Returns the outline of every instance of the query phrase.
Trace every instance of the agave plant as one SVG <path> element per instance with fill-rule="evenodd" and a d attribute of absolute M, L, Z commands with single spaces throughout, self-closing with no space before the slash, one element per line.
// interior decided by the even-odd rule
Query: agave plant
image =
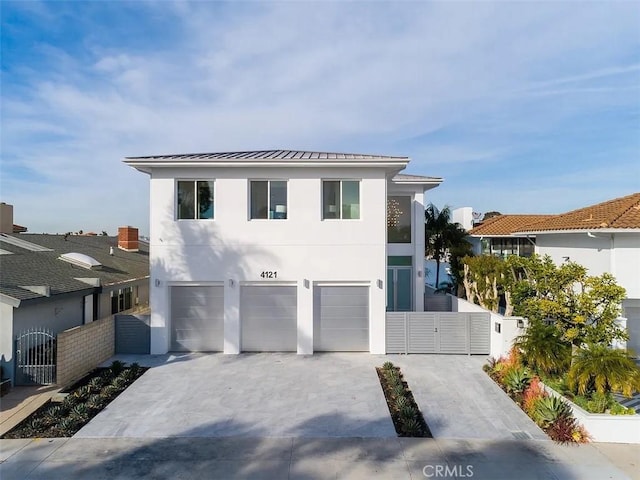
<path fill-rule="evenodd" d="M 512 393 L 519 394 L 525 391 L 529 384 L 531 380 L 531 378 L 525 369 L 521 367 L 517 367 L 509 370 L 505 375 L 503 381 L 507 391 Z"/>
<path fill-rule="evenodd" d="M 397 397 L 404 396 L 406 390 L 405 389 L 404 385 L 400 384 L 395 384 L 392 389 L 392 393 Z"/>
<path fill-rule="evenodd" d="M 87 385 L 92 393 L 96 393 L 100 391 L 104 384 L 104 380 L 102 377 L 98 376 L 93 378 L 92 378 Z"/>
<path fill-rule="evenodd" d="M 75 417 L 79 419 L 86 419 L 88 416 L 88 409 L 86 405 L 84 404 L 78 404 L 71 409 L 70 414 L 70 415 Z"/>
<path fill-rule="evenodd" d="M 539 399 L 536 403 L 533 412 L 533 420 L 542 428 L 546 428 L 561 418 L 573 418 L 571 409 L 569 405 L 558 397 L 551 396 Z"/>
<path fill-rule="evenodd" d="M 118 392 L 119 394 L 119 389 L 113 385 L 109 385 L 105 387 L 104 387 L 101 393 L 102 396 L 109 398 L 115 396 Z"/>
<path fill-rule="evenodd" d="M 109 369 L 112 373 L 115 376 L 119 375 L 124 369 L 127 363 L 116 360 L 114 361 L 113 361 Z"/>
<path fill-rule="evenodd" d="M 416 436 L 420 435 L 422 428 L 419 420 L 415 418 L 411 418 L 404 421 L 403 426 L 404 433 L 409 436 Z"/>
<path fill-rule="evenodd" d="M 394 370 L 395 368 L 394 364 L 392 362 L 388 361 L 384 363 L 382 367 L 384 371 L 385 370 Z"/>
<path fill-rule="evenodd" d="M 620 391 L 626 396 L 630 397 L 634 391 L 640 391 L 640 369 L 625 351 L 610 349 L 607 345 L 593 344 L 579 350 L 575 356 L 567 378 L 570 387 L 580 394 L 585 394 L 593 391 L 603 393 Z"/>
<path fill-rule="evenodd" d="M 99 410 L 104 404 L 105 400 L 102 396 L 98 394 L 95 394 L 90 396 L 87 400 L 86 404 L 87 408 L 94 410 Z"/>
<path fill-rule="evenodd" d="M 412 419 L 416 419 L 418 414 L 418 412 L 416 408 L 411 405 L 406 405 L 400 409 L 400 414 L 401 418 L 405 420 Z"/>
<path fill-rule="evenodd" d="M 121 390 L 125 389 L 128 385 L 128 383 L 129 383 L 127 379 L 121 376 L 117 376 L 112 382 L 111 385 L 117 389 L 117 390 Z"/>
<path fill-rule="evenodd" d="M 61 405 L 64 409 L 69 410 L 74 406 L 80 402 L 80 398 L 76 396 L 72 395 L 67 395 L 61 403 Z"/>
<path fill-rule="evenodd" d="M 407 398 L 404 396 L 399 396 L 395 398 L 395 405 L 398 410 L 400 410 L 404 407 L 409 403 Z"/>
<path fill-rule="evenodd" d="M 91 389 L 88 385 L 77 388 L 70 396 L 75 396 L 78 400 L 83 400 L 87 398 L 91 393 Z"/>
<path fill-rule="evenodd" d="M 77 418 L 71 417 L 66 417 L 59 422 L 56 426 L 56 430 L 57 430 L 64 436 L 69 436 L 73 434 L 78 428 L 80 423 Z"/>

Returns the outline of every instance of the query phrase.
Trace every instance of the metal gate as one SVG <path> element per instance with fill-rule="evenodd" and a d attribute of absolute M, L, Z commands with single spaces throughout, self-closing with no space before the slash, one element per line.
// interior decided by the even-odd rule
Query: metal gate
<path fill-rule="evenodd" d="M 410 353 L 463 354 L 489 354 L 490 348 L 490 313 L 438 312 L 386 312 L 386 353 Z"/>
<path fill-rule="evenodd" d="M 54 384 L 56 381 L 56 336 L 53 331 L 42 328 L 36 328 L 24 331 L 17 335 L 15 343 L 16 361 L 16 366 L 15 385 L 43 385 Z"/>

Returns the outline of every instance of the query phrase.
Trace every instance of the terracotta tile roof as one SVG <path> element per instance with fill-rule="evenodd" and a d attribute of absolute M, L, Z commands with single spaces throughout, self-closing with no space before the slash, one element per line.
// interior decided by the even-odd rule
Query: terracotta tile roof
<path fill-rule="evenodd" d="M 541 231 L 572 230 L 622 229 L 640 229 L 640 192 L 633 194 L 554 216 L 542 222 L 521 227 L 518 231 L 524 232 Z"/>
<path fill-rule="evenodd" d="M 496 216 L 491 218 L 469 231 L 469 235 L 484 236 L 506 236 L 518 231 L 522 230 L 530 225 L 535 225 L 554 216 L 552 215 L 526 214 L 506 214 Z"/>

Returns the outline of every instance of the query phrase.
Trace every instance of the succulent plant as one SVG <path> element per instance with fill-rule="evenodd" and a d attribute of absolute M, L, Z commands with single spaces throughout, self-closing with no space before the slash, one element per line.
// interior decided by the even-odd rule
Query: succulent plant
<path fill-rule="evenodd" d="M 87 408 L 95 410 L 101 409 L 105 402 L 105 400 L 102 396 L 98 394 L 95 394 L 90 396 L 87 400 L 86 404 Z"/>
<path fill-rule="evenodd" d="M 391 370 L 395 369 L 395 367 L 393 363 L 389 361 L 388 361 L 384 363 L 382 368 L 385 370 Z"/>
<path fill-rule="evenodd" d="M 407 405 L 408 405 L 408 399 L 404 396 L 398 396 L 395 400 L 395 405 L 398 410 L 400 410 Z"/>
<path fill-rule="evenodd" d="M 418 412 L 416 408 L 411 405 L 406 405 L 400 409 L 400 415 L 403 419 L 407 420 L 412 419 L 416 419 L 417 417 Z"/>
<path fill-rule="evenodd" d="M 405 388 L 404 385 L 401 384 L 397 384 L 393 386 L 392 391 L 394 395 L 398 397 L 400 396 L 404 396 L 405 392 Z"/>
<path fill-rule="evenodd" d="M 71 395 L 72 396 L 73 396 L 80 400 L 83 400 L 87 398 L 91 393 L 91 389 L 88 385 L 77 388 Z"/>
<path fill-rule="evenodd" d="M 78 404 L 71 409 L 70 414 L 73 416 L 80 418 L 86 418 L 88 415 L 88 409 L 86 405 L 84 404 Z"/>
<path fill-rule="evenodd" d="M 102 377 L 98 376 L 91 379 L 88 385 L 89 388 L 92 393 L 96 393 L 100 391 L 104 384 L 104 380 Z"/>
<path fill-rule="evenodd" d="M 129 382 L 128 382 L 126 378 L 121 377 L 123 376 L 118 376 L 112 381 L 111 386 L 112 386 L 118 390 L 122 390 L 126 388 L 127 387 Z"/>
<path fill-rule="evenodd" d="M 64 409 L 69 410 L 74 406 L 79 403 L 80 399 L 76 396 L 72 395 L 67 395 L 61 403 L 61 405 Z"/>
<path fill-rule="evenodd" d="M 104 397 L 109 398 L 113 397 L 114 396 L 118 393 L 119 393 L 119 389 L 113 385 L 109 385 L 105 387 L 104 387 L 101 393 Z"/>
<path fill-rule="evenodd" d="M 408 419 L 403 422 L 403 429 L 406 435 L 413 436 L 419 436 L 422 432 L 421 433 L 422 428 L 420 423 L 418 419 L 412 418 L 413 419 Z"/>
<path fill-rule="evenodd" d="M 113 361 L 110 367 L 111 373 L 115 376 L 119 375 L 124 369 L 126 364 L 123 362 L 116 360 L 114 361 Z"/>

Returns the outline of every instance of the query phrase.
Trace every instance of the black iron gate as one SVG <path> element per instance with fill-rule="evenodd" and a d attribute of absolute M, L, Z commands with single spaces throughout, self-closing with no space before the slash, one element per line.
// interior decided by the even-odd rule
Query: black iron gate
<path fill-rule="evenodd" d="M 36 328 L 24 331 L 17 335 L 15 347 L 16 357 L 16 366 L 15 385 L 43 385 L 54 384 L 56 381 L 56 336 L 53 331 L 42 328 Z"/>

